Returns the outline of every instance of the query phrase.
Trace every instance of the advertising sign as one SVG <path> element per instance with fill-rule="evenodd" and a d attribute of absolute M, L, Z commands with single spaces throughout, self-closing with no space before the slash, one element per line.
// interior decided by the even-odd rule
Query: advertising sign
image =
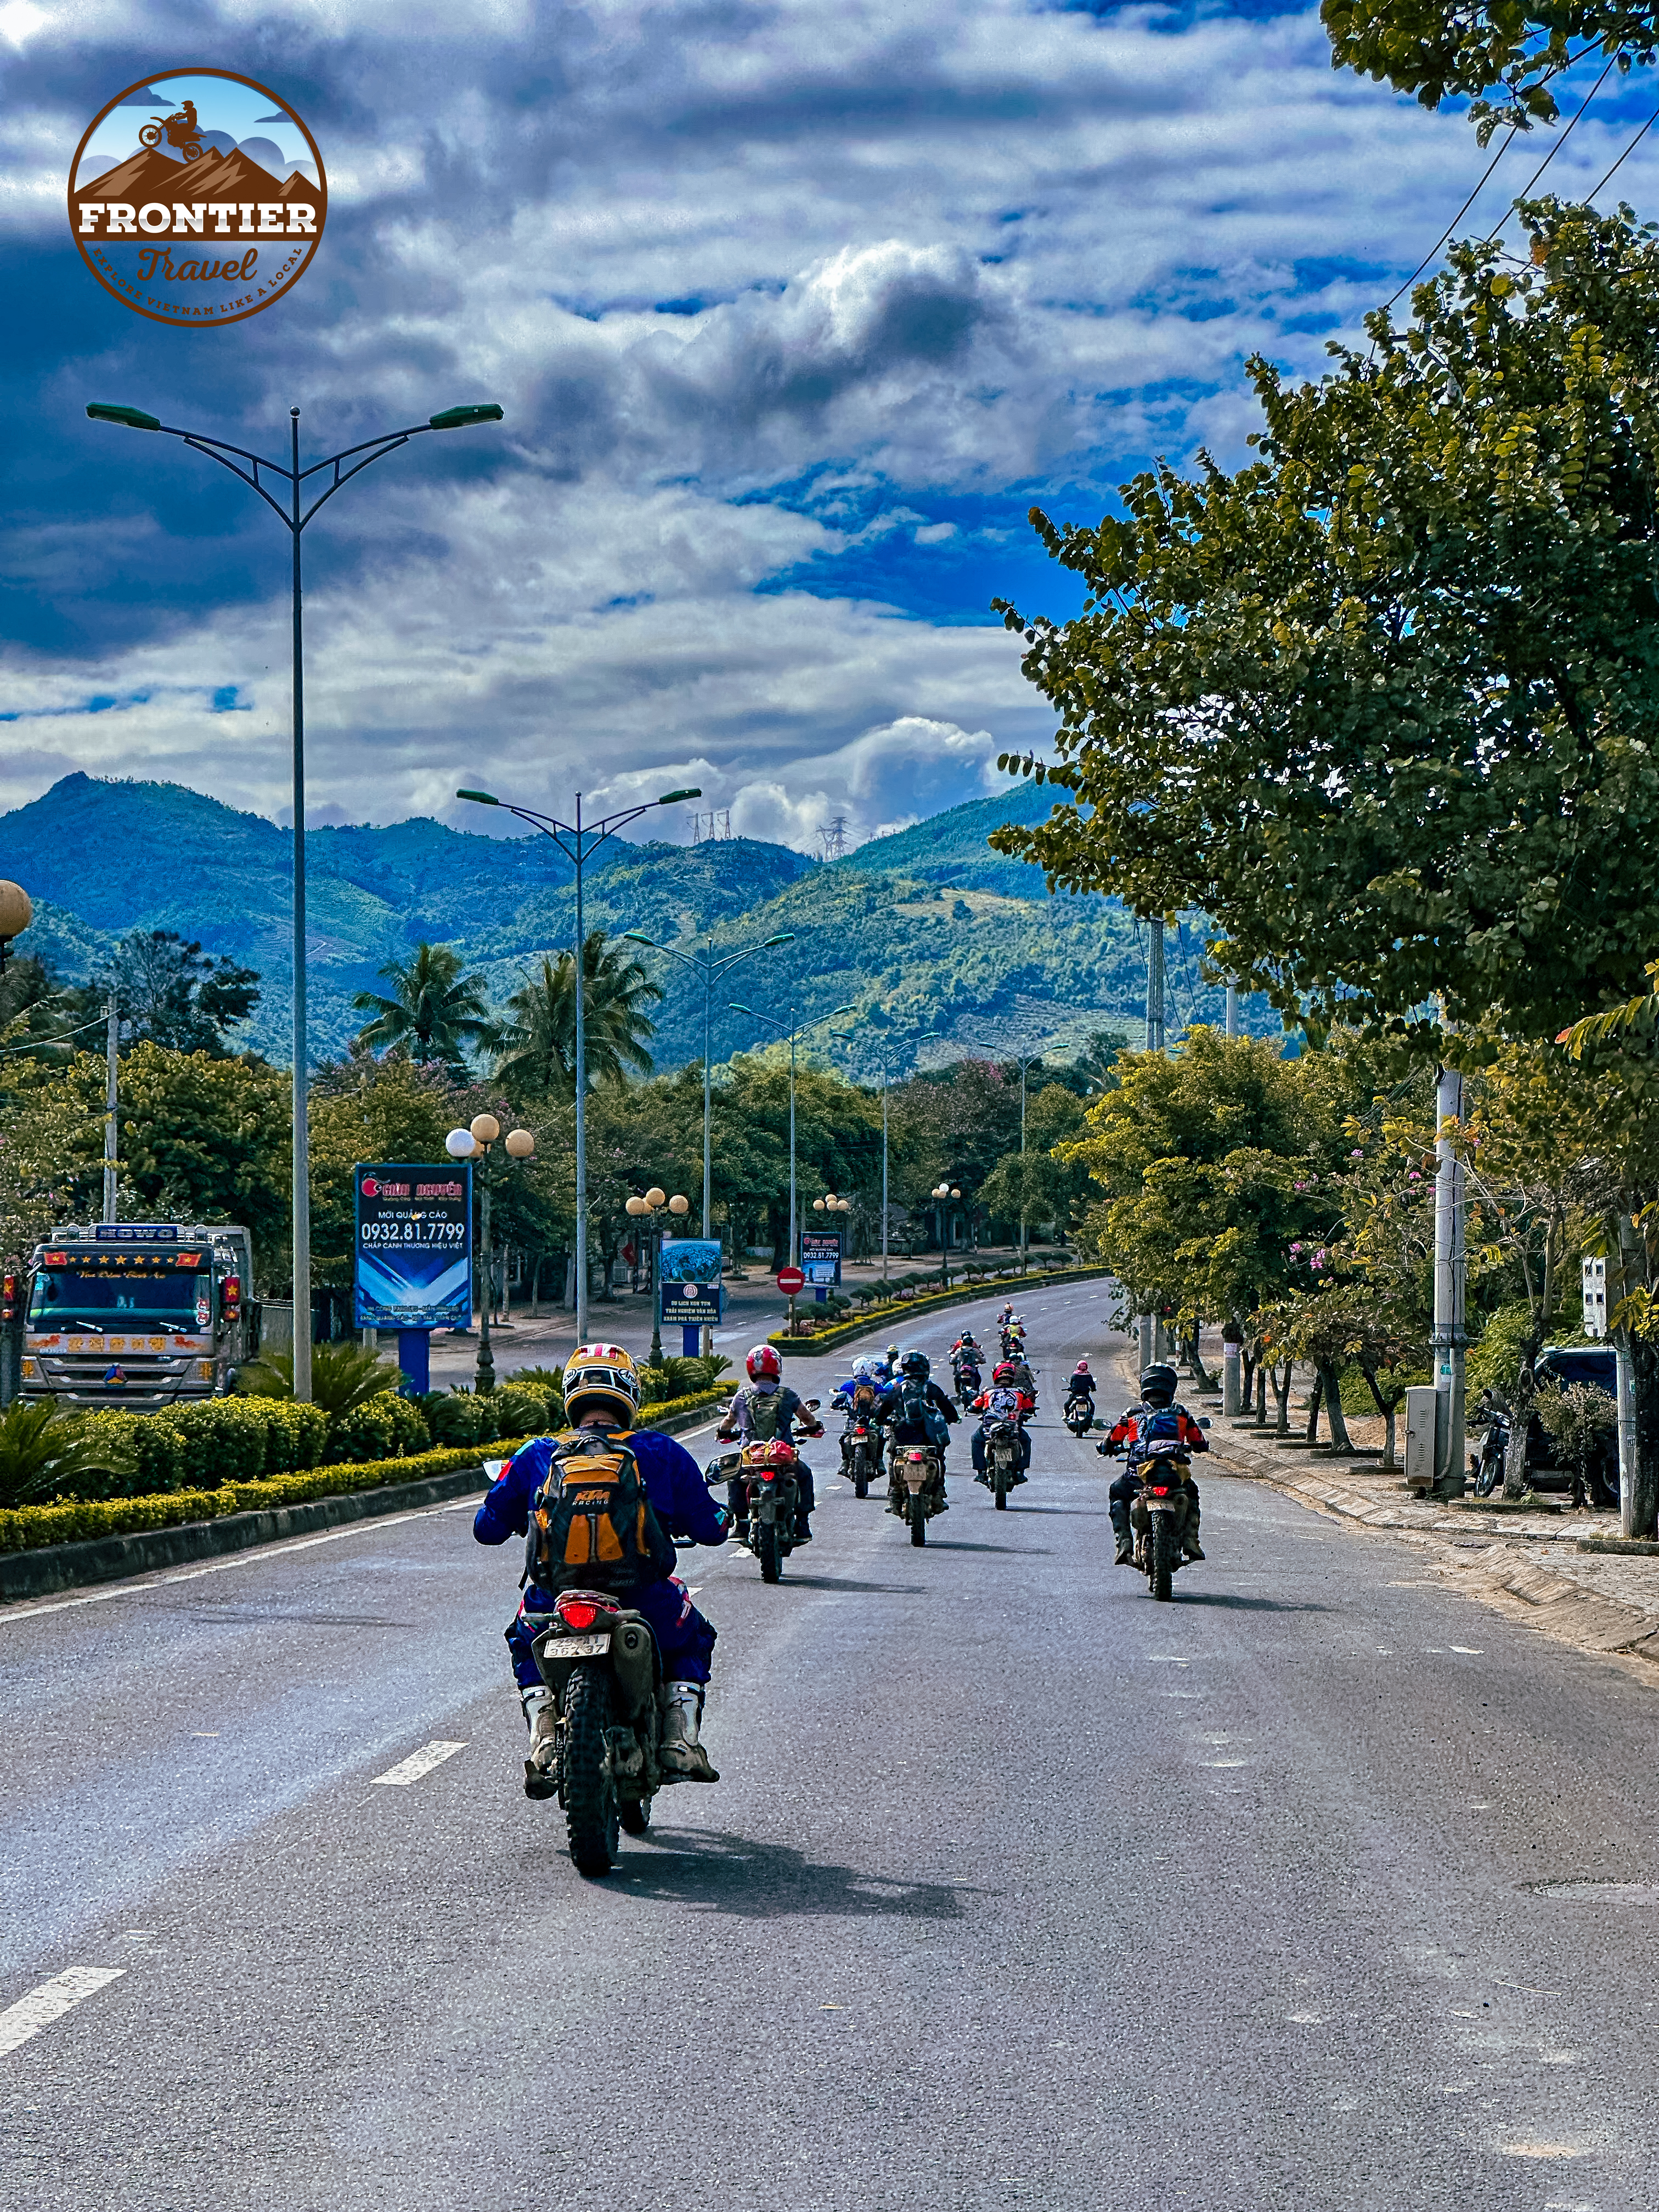
<path fill-rule="evenodd" d="M 356 1326 L 405 1331 L 470 1326 L 471 1298 L 471 1176 L 469 1164 L 448 1163 L 359 1165 L 353 1170 L 356 1209 L 354 1282 Z"/>
<path fill-rule="evenodd" d="M 722 1249 L 719 1239 L 676 1238 L 664 1240 L 659 1248 L 659 1325 L 696 1327 L 716 1324 L 722 1316 L 724 1294 L 720 1283 Z"/>
<path fill-rule="evenodd" d="M 842 1240 L 840 1231 L 803 1226 L 800 1231 L 800 1266 L 808 1284 L 818 1288 L 839 1285 L 841 1279 Z"/>
<path fill-rule="evenodd" d="M 268 86 L 222 68 L 194 67 L 142 78 L 100 107 L 77 147 L 68 183 L 71 235 L 91 274 L 116 300 L 144 316 L 190 330 L 235 321 L 263 311 L 291 289 L 315 255 L 327 214 L 327 191 L 320 151 L 299 114 Z"/>

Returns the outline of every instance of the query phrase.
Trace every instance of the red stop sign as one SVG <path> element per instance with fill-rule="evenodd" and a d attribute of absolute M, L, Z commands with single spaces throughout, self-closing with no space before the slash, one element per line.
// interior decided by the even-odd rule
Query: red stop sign
<path fill-rule="evenodd" d="M 798 1267 L 787 1266 L 779 1270 L 776 1279 L 777 1287 L 784 1295 L 791 1297 L 797 1295 L 805 1285 L 805 1277 Z"/>

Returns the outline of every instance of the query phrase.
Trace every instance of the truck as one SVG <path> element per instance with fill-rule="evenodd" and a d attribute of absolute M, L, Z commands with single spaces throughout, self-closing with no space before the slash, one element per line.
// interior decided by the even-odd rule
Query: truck
<path fill-rule="evenodd" d="M 241 1225 L 149 1222 L 104 1222 L 56 1228 L 35 1247 L 29 1263 L 21 1372 L 22 1396 L 55 1399 L 66 1408 L 154 1411 L 224 1394 L 234 1388 L 237 1368 L 256 1348 L 250 1234 Z"/>

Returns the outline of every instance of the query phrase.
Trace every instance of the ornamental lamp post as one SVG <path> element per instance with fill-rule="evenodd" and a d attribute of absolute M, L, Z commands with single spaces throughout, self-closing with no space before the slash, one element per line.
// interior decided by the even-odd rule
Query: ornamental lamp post
<path fill-rule="evenodd" d="M 948 1261 L 948 1206 L 951 1201 L 959 1200 L 962 1195 L 960 1188 L 952 1186 L 947 1182 L 934 1188 L 931 1194 L 939 1206 L 942 1286 L 949 1291 Z"/>
<path fill-rule="evenodd" d="M 678 1221 L 690 1212 L 690 1200 L 680 1193 L 668 1197 L 660 1188 L 653 1186 L 641 1195 L 631 1195 L 625 1202 L 625 1211 L 630 1217 L 649 1222 L 652 1238 L 652 1258 L 650 1275 L 653 1325 L 649 1363 L 653 1368 L 660 1368 L 663 1361 L 659 1308 L 660 1249 L 662 1239 L 662 1218 L 665 1213 Z"/>
<path fill-rule="evenodd" d="M 503 1134 L 497 1117 L 486 1112 L 475 1116 L 468 1127 L 452 1130 L 446 1138 L 446 1150 L 452 1158 L 475 1163 L 480 1194 L 480 1256 L 483 1267 L 483 1292 L 480 1301 L 480 1341 L 475 1369 L 475 1389 L 486 1395 L 496 1388 L 490 1336 L 490 1312 L 494 1288 L 491 1260 L 491 1189 L 509 1170 L 492 1168 L 493 1151 L 498 1141 L 510 1161 L 519 1164 L 533 1157 L 535 1142 L 532 1131 L 520 1128 Z"/>
<path fill-rule="evenodd" d="M 32 902 L 25 890 L 18 884 L 9 880 L 0 880 L 0 975 L 3 975 L 10 954 L 12 941 L 29 927 L 33 915 Z"/>
<path fill-rule="evenodd" d="M 574 824 L 500 799 L 481 790 L 461 789 L 456 796 L 471 803 L 501 808 L 549 837 L 573 866 L 574 876 L 575 926 L 574 975 L 575 994 L 575 1218 L 576 1331 L 579 1346 L 586 1342 L 588 1310 L 586 1117 L 586 1072 L 585 1015 L 586 981 L 583 878 L 586 862 L 597 848 L 623 827 L 653 810 L 702 796 L 701 787 L 677 790 L 585 825 L 582 817 L 582 793 L 576 793 Z"/>
<path fill-rule="evenodd" d="M 307 1402 L 312 1396 L 312 1344 L 306 949 L 306 862 L 301 564 L 301 533 L 331 497 L 370 464 L 428 431 L 445 431 L 502 421 L 504 410 L 494 403 L 455 406 L 433 415 L 424 422 L 377 436 L 301 469 L 298 407 L 290 407 L 290 458 L 287 466 L 221 440 L 165 423 L 144 410 L 122 404 L 93 403 L 85 409 L 89 420 L 172 436 L 228 469 L 264 501 L 291 534 L 291 724 L 293 812 L 293 1036 L 292 1230 L 294 1288 L 294 1397 Z M 283 488 L 280 501 L 262 480 L 261 471 Z M 321 489 L 309 483 L 325 471 L 331 473 Z"/>

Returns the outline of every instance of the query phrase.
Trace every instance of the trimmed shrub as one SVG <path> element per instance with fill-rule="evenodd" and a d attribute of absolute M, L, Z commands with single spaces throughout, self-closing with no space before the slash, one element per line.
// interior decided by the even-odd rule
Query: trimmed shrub
<path fill-rule="evenodd" d="M 550 1411 L 546 1398 L 539 1392 L 514 1379 L 499 1387 L 495 1395 L 500 1432 L 508 1436 L 533 1435 L 549 1431 Z"/>
<path fill-rule="evenodd" d="M 482 1396 L 464 1387 L 446 1393 L 432 1392 L 416 1401 L 434 1445 L 453 1448 L 494 1442 L 499 1432 L 499 1424 L 492 1399 L 500 1396 L 500 1392 Z"/>
<path fill-rule="evenodd" d="M 246 1401 L 261 1408 L 266 1419 L 266 1451 L 264 1474 L 267 1477 L 315 1468 L 322 1463 L 327 1443 L 329 1417 L 322 1407 L 287 1400 L 258 1398 Z"/>

